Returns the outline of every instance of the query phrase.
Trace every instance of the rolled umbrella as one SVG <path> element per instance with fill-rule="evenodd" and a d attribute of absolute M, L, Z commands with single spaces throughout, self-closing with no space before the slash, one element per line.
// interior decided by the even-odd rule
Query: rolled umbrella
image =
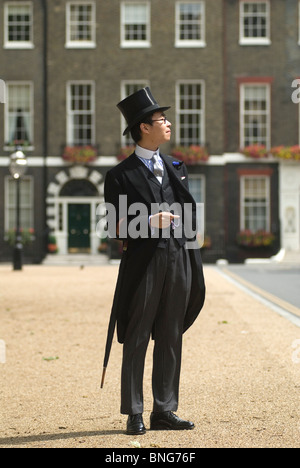
<path fill-rule="evenodd" d="M 120 300 L 120 291 L 124 280 L 125 270 L 125 264 L 126 262 L 122 259 L 121 261 L 118 278 L 113 302 L 108 329 L 106 343 L 105 352 L 103 364 L 103 368 L 101 382 L 101 390 L 103 387 L 107 368 L 111 350 L 117 318 L 118 304 Z M 124 247 L 123 251 L 124 250 L 128 247 Z"/>
<path fill-rule="evenodd" d="M 113 308 L 110 318 L 108 329 L 104 358 L 102 375 L 101 382 L 101 389 L 103 388 L 104 384 L 105 377 L 112 345 L 116 322 L 116 315 L 114 311 L 117 308 Z"/>

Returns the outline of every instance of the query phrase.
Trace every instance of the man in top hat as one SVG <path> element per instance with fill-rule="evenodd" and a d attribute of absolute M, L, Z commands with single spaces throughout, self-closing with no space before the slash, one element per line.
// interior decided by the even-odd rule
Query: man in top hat
<path fill-rule="evenodd" d="M 160 146 L 171 139 L 171 125 L 164 113 L 170 107 L 161 107 L 154 98 L 149 88 L 143 88 L 117 104 L 128 124 L 124 134 L 130 132 L 137 146 L 134 153 L 107 173 L 105 183 L 105 202 L 116 209 L 116 226 L 108 226 L 109 235 L 123 240 L 123 251 L 110 321 L 104 365 L 106 369 L 114 328 L 117 323 L 118 341 L 123 344 L 123 356 L 121 380 L 121 413 L 128 415 L 126 434 L 133 435 L 144 434 L 146 430 L 143 420 L 143 376 L 146 351 L 152 335 L 154 342 L 152 383 L 153 397 L 153 411 L 150 418 L 150 430 L 171 430 L 194 429 L 194 424 L 175 415 L 178 405 L 182 344 L 182 335 L 191 326 L 203 307 L 205 291 L 201 257 L 199 248 L 187 249 L 189 229 L 182 229 L 187 222 L 184 218 L 184 205 L 191 207 L 193 225 L 195 225 L 196 204 L 188 189 L 188 176 L 185 164 L 160 153 Z M 144 206 L 148 215 L 139 218 L 147 228 L 134 234 L 129 225 L 138 217 L 131 208 L 137 204 Z M 127 196 L 128 217 L 120 203 L 122 197 Z"/>

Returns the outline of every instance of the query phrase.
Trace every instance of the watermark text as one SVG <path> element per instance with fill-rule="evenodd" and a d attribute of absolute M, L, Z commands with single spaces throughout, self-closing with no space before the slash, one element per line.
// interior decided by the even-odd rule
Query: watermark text
<path fill-rule="evenodd" d="M 292 88 L 296 88 L 295 91 L 293 91 L 291 98 L 293 103 L 298 104 L 300 104 L 300 79 L 295 79 L 292 83 Z"/>
<path fill-rule="evenodd" d="M 179 203 L 174 203 L 170 205 L 166 203 L 152 203 L 150 208 L 146 205 L 142 203 L 136 203 L 128 204 L 127 195 L 120 195 L 117 206 L 110 203 L 104 203 L 99 205 L 96 213 L 98 221 L 96 228 L 96 233 L 99 238 L 118 238 L 122 240 L 134 239 L 161 238 L 166 239 L 172 237 L 179 239 L 186 239 L 186 249 L 197 249 L 203 245 L 204 241 L 204 203 L 197 203 L 196 207 L 193 203 L 185 203 L 183 206 Z M 151 218 L 158 215 L 160 213 L 171 213 L 174 217 L 167 227 L 163 228 L 154 227 Z"/>

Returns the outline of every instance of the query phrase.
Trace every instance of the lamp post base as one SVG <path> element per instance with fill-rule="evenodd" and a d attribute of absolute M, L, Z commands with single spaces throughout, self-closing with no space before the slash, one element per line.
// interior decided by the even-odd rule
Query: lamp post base
<path fill-rule="evenodd" d="M 21 271 L 22 269 L 22 251 L 20 248 L 16 247 L 14 248 L 13 257 L 13 270 L 16 271 Z"/>

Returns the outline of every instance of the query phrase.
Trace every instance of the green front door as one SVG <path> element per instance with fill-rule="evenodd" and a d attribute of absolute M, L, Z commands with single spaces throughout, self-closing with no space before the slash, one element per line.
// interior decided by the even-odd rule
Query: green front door
<path fill-rule="evenodd" d="M 91 209 L 89 204 L 69 204 L 68 207 L 68 247 L 70 253 L 77 253 L 90 252 L 90 236 L 91 214 Z"/>

